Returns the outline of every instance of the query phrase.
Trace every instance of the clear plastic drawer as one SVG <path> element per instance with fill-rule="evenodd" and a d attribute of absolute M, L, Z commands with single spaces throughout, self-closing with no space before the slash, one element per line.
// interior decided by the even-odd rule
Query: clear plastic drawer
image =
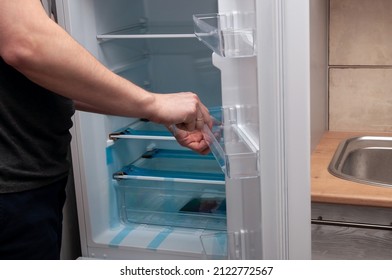
<path fill-rule="evenodd" d="M 114 182 L 116 190 L 119 213 L 121 220 L 124 224 L 129 224 L 133 223 L 166 226 L 204 229 L 219 230 L 226 230 L 226 206 L 224 185 L 210 184 L 189 183 L 173 181 L 160 181 L 138 180 L 130 179 L 128 180 L 120 180 Z"/>

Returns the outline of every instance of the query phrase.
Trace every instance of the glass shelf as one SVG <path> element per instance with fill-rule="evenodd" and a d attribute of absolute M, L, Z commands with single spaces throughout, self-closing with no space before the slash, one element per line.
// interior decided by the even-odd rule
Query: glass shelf
<path fill-rule="evenodd" d="M 212 154 L 208 155 L 201 155 L 189 150 L 179 150 L 155 149 L 145 153 L 139 159 L 124 167 L 113 175 L 113 179 L 136 179 L 160 181 L 171 181 L 201 183 L 224 184 L 225 177 Z"/>
<path fill-rule="evenodd" d="M 223 57 L 247 57 L 255 55 L 255 18 L 253 13 L 249 13 L 231 12 L 233 13 L 219 14 L 198 14 L 193 16 L 194 24 L 194 32 L 198 39 L 204 43 L 217 54 Z"/>
<path fill-rule="evenodd" d="M 259 176 L 259 146 L 257 142 L 254 138 L 258 136 L 258 131 L 257 122 L 253 120 L 258 117 L 255 109 L 251 106 L 234 106 L 230 107 L 219 107 L 210 108 L 210 113 L 214 120 L 214 124 L 212 128 L 204 127 L 203 132 L 204 136 L 207 141 L 213 155 L 201 156 L 191 151 L 180 151 L 184 154 L 172 154 L 171 158 L 178 157 L 177 162 L 182 162 L 187 169 L 170 175 L 173 178 L 185 180 L 192 179 L 194 175 L 201 180 L 215 180 L 218 178 L 224 182 L 224 175 L 220 172 L 216 172 L 216 167 L 220 167 L 224 174 L 233 179 L 251 178 Z M 155 123 L 143 120 L 140 120 L 127 127 L 110 135 L 110 139 L 118 139 L 122 138 L 137 139 L 175 140 L 174 136 L 163 126 Z M 184 171 L 194 170 L 194 166 L 200 165 L 201 169 L 205 165 L 212 170 L 215 175 L 219 173 L 218 177 L 205 176 L 202 174 L 188 174 Z M 121 176 L 141 176 L 142 166 L 137 165 L 142 162 L 143 157 L 139 162 L 130 166 Z M 158 162 L 159 155 L 167 155 L 167 152 L 153 150 L 155 162 Z M 151 177 L 162 178 L 166 176 L 161 174 L 157 171 L 148 171 L 155 172 Z M 179 166 L 173 166 L 174 169 Z M 148 175 L 143 173 L 144 177 Z M 120 176 L 118 172 L 117 177 Z"/>
<path fill-rule="evenodd" d="M 119 30 L 104 34 L 98 34 L 96 38 L 100 40 L 121 39 L 132 39 L 165 38 L 195 38 L 196 36 L 193 31 L 193 26 L 188 24 L 166 25 L 148 25 L 146 21 L 141 20 L 141 22 L 125 28 Z"/>
<path fill-rule="evenodd" d="M 144 139 L 167 140 L 175 140 L 175 137 L 171 133 L 165 126 L 152 122 L 147 120 L 141 119 L 126 127 L 121 129 L 120 130 L 110 134 L 109 137 L 112 140 L 124 138 L 133 139 Z"/>
<path fill-rule="evenodd" d="M 110 134 L 109 137 L 112 140 L 124 138 L 135 139 L 142 139 L 165 140 L 175 140 L 175 138 L 169 130 L 164 126 L 144 119 L 140 119 L 133 123 L 128 126 Z M 212 107 L 208 109 L 212 117 L 219 119 L 221 118 L 221 107 Z"/>

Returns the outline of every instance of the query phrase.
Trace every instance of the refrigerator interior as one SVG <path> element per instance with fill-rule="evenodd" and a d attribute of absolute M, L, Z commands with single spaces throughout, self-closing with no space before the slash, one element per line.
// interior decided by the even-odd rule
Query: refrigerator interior
<path fill-rule="evenodd" d="M 174 258 L 228 258 L 227 244 L 232 243 L 235 247 L 241 237 L 227 231 L 226 188 L 233 184 L 232 180 L 225 177 L 225 161 L 230 159 L 233 176 L 250 171 L 240 166 L 248 162 L 254 167 L 245 177 L 251 178 L 258 175 L 251 171 L 257 168 L 257 148 L 258 142 L 257 107 L 257 100 L 247 97 L 245 92 L 241 97 L 222 98 L 222 80 L 226 80 L 227 91 L 233 91 L 235 80 L 230 84 L 232 73 L 222 74 L 218 67 L 224 68 L 227 63 L 234 64 L 233 71 L 246 82 L 253 78 L 237 70 L 244 66 L 255 65 L 253 54 L 243 59 L 225 61 L 194 36 L 193 14 L 216 14 L 218 10 L 218 0 L 111 0 L 95 0 L 75 1 L 61 1 L 65 15 L 67 30 L 105 65 L 114 72 L 148 90 L 161 93 L 188 91 L 196 92 L 200 98 L 211 110 L 227 120 L 241 122 L 245 136 L 242 142 L 231 136 L 232 130 L 225 131 L 226 145 L 223 155 L 223 165 L 211 155 L 199 156 L 181 147 L 164 128 L 143 120 L 78 112 L 75 117 L 75 130 L 73 152 L 75 180 L 80 186 L 78 199 L 79 219 L 81 226 L 82 251 L 84 257 L 105 258 L 115 259 L 120 258 L 153 258 L 157 259 Z M 255 82 L 251 80 L 246 92 L 255 97 Z M 250 186 L 248 196 L 255 196 Z M 229 155 L 231 151 L 240 151 L 240 154 Z M 245 101 L 247 106 L 237 107 Z M 251 184 L 257 189 L 255 181 Z"/>

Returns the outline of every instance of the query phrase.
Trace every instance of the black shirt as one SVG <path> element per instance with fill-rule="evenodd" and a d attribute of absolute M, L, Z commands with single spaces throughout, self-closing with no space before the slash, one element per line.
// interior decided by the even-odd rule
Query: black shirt
<path fill-rule="evenodd" d="M 71 136 L 69 130 L 72 126 L 71 118 L 74 113 L 74 106 L 71 100 L 49 91 L 32 82 L 19 72 L 5 63 L 0 56 L 0 193 L 17 192 L 41 187 L 59 180 L 68 175 L 69 169 L 69 164 L 67 157 Z"/>

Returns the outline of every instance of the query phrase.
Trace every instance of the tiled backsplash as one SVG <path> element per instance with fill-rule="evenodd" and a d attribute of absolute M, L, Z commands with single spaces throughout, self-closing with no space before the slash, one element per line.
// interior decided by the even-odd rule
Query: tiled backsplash
<path fill-rule="evenodd" d="M 392 132 L 392 0 L 330 0 L 329 59 L 329 129 L 335 131 L 385 131 Z"/>

